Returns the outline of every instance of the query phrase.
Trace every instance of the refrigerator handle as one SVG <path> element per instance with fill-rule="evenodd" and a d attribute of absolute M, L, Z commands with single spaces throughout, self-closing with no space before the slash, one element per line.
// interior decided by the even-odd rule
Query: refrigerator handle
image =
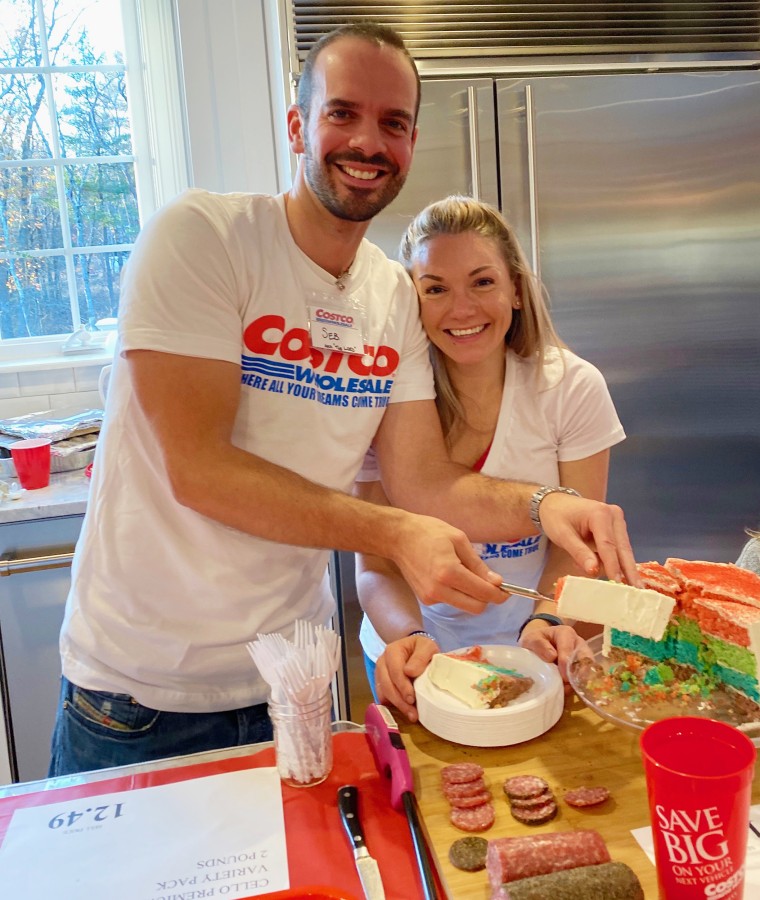
<path fill-rule="evenodd" d="M 537 281 L 541 283 L 541 276 L 538 211 L 538 192 L 536 158 L 535 110 L 532 92 L 532 87 L 529 83 L 525 88 L 525 98 L 528 183 L 531 250 L 533 268 Z"/>
<path fill-rule="evenodd" d="M 471 172 L 472 176 L 472 195 L 475 200 L 481 200 L 480 156 L 477 88 L 473 85 L 467 86 L 468 127 Z"/>

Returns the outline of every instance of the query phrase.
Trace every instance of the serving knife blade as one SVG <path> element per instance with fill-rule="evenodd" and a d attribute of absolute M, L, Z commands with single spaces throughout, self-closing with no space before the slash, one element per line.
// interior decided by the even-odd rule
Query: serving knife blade
<path fill-rule="evenodd" d="M 545 595 L 535 590 L 511 584 L 503 581 L 500 585 L 500 589 L 506 593 L 510 593 L 540 601 L 547 601 L 553 603 L 557 603 L 556 599 Z"/>
<path fill-rule="evenodd" d="M 353 851 L 356 868 L 360 879 L 366 900 L 385 900 L 385 893 L 377 861 L 370 854 L 367 848 L 364 834 L 359 815 L 359 795 L 358 788 L 353 785 L 345 785 L 339 788 L 337 795 L 339 813 Z"/>

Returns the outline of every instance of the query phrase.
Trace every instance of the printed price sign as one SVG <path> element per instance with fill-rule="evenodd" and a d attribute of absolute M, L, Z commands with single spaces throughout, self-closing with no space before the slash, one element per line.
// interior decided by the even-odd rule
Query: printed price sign
<path fill-rule="evenodd" d="M 168 900 L 177 896 L 231 900 L 287 889 L 289 883 L 280 779 L 275 768 L 258 768 L 220 774 L 176 783 L 16 810 L 0 849 L 0 882 L 3 896 L 22 896 L 28 900 L 81 900 L 86 897 L 107 897 L 111 900 Z"/>

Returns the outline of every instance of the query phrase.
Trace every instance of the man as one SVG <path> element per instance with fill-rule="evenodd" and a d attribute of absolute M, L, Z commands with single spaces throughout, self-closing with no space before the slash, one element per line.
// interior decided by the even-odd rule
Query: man
<path fill-rule="evenodd" d="M 529 504 L 538 486 L 495 482 L 466 472 L 448 461 L 434 408 L 432 381 L 413 289 L 400 267 L 363 239 L 369 220 L 397 195 L 410 168 L 420 85 L 414 65 L 396 33 L 374 26 L 357 26 L 330 34 L 310 54 L 299 87 L 299 103 L 288 111 L 289 145 L 301 157 L 292 190 L 280 197 L 187 192 L 147 222 L 132 254 L 123 291 L 119 344 L 94 471 L 91 499 L 72 571 L 73 580 L 61 640 L 64 680 L 54 739 L 51 775 L 258 741 L 271 736 L 266 710 L 267 686 L 255 670 L 244 645 L 262 631 L 291 634 L 296 618 L 326 623 L 334 608 L 326 582 L 327 548 L 374 553 L 394 560 L 421 599 L 448 602 L 474 612 L 505 598 L 467 538 L 508 537 L 530 533 Z M 551 492 L 541 503 L 542 527 L 590 571 L 599 570 L 595 544 L 608 577 L 636 577 L 622 513 L 616 508 Z M 373 438 L 388 496 L 411 512 L 363 503 L 346 493 Z"/>

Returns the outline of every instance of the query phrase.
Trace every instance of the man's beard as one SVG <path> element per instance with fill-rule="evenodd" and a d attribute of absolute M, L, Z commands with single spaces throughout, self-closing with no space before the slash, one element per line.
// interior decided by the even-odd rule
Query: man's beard
<path fill-rule="evenodd" d="M 379 155 L 367 158 L 357 154 L 351 155 L 329 155 L 322 165 L 316 160 L 307 141 L 305 147 L 304 160 L 306 180 L 315 195 L 326 209 L 338 218 L 350 221 L 361 222 L 370 220 L 389 205 L 399 193 L 406 179 L 406 175 L 401 175 L 397 166 L 393 166 L 386 157 Z M 344 185 L 336 185 L 331 178 L 331 166 L 337 162 L 342 165 L 350 164 L 354 162 L 381 166 L 390 173 L 383 176 L 383 186 L 375 191 L 351 188 Z"/>

